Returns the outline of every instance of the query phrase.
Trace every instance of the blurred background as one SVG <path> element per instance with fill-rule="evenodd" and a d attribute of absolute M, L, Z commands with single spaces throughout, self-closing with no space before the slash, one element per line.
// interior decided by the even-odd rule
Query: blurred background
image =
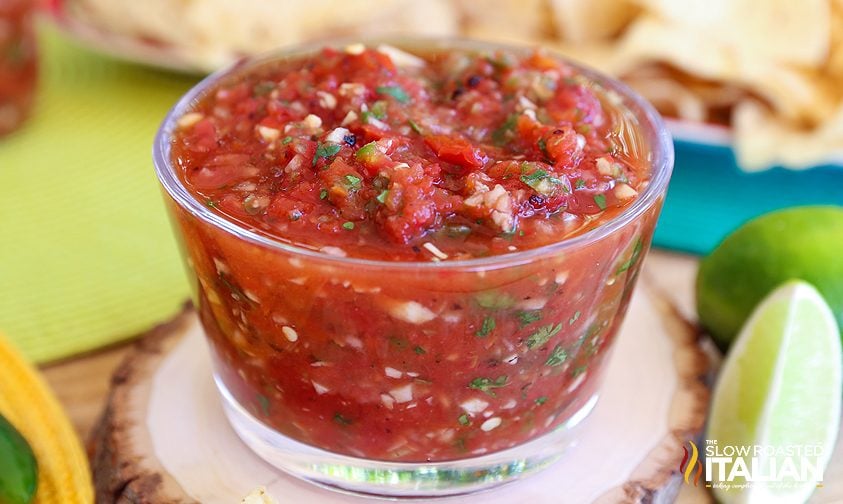
<path fill-rule="evenodd" d="M 668 120 L 677 148 L 676 169 L 656 237 L 656 246 L 697 254 L 708 252 L 730 231 L 752 217 L 776 208 L 813 203 L 843 204 L 843 0 L 307 0 L 145 0 L 0 0 L 0 327 L 32 360 L 48 362 L 119 341 L 141 332 L 178 311 L 188 292 L 150 161 L 151 141 L 157 126 L 175 100 L 204 75 L 243 56 L 283 46 L 327 38 L 404 34 L 477 38 L 543 46 L 621 78 L 653 102 Z"/>

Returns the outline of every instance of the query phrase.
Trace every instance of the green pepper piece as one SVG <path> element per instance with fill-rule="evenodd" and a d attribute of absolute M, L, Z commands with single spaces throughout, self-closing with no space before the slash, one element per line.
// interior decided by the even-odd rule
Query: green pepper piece
<path fill-rule="evenodd" d="M 33 501 L 37 488 L 38 472 L 36 460 L 30 446 L 20 433 L 2 416 L 0 416 L 0 504 L 27 504 Z"/>

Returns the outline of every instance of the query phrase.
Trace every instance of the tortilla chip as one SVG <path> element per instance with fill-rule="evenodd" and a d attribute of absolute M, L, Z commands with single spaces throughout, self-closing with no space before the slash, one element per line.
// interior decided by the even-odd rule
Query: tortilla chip
<path fill-rule="evenodd" d="M 553 28 L 549 13 L 549 6 L 545 0 L 453 0 L 455 6 L 459 13 L 463 35 L 478 38 L 500 40 L 512 40 L 522 42 L 532 42 L 553 36 Z"/>
<path fill-rule="evenodd" d="M 635 0 L 549 0 L 558 36 L 564 40 L 576 44 L 600 41 L 614 37 L 635 18 L 639 10 L 635 4 Z"/>
<path fill-rule="evenodd" d="M 772 165 L 780 165 L 793 169 L 802 169 L 826 163 L 843 163 L 843 104 L 837 106 L 826 122 L 816 128 L 806 130 L 799 128 L 777 116 L 767 107 L 755 101 L 747 101 L 738 105 L 733 116 L 734 144 L 739 165 L 744 169 L 750 171 L 760 170 Z"/>

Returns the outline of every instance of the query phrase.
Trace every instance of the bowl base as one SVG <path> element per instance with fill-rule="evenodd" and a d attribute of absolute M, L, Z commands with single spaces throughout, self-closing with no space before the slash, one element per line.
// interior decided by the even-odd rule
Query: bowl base
<path fill-rule="evenodd" d="M 291 475 L 333 490 L 389 498 L 414 498 L 457 495 L 489 489 L 518 479 L 542 469 L 556 461 L 577 439 L 576 432 L 597 403 L 597 395 L 593 396 L 555 430 L 531 441 L 512 448 L 481 456 L 451 461 L 414 463 L 371 460 L 334 453 L 296 441 L 273 430 L 258 420 L 235 400 L 222 381 L 215 375 L 215 382 L 222 395 L 224 411 L 235 432 L 251 450 L 271 465 Z"/>

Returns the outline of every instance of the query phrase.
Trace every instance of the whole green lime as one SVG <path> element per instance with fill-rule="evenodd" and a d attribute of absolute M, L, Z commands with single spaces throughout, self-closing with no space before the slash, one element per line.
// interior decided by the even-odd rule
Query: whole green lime
<path fill-rule="evenodd" d="M 720 347 L 725 350 L 736 336 L 754 308 L 766 295 L 784 282 L 794 279 L 804 280 L 814 285 L 830 305 L 839 325 L 843 328 L 843 207 L 829 206 L 810 206 L 792 208 L 767 214 L 748 222 L 730 235 L 707 257 L 701 263 L 696 286 L 697 308 L 701 324 L 706 328 Z"/>

